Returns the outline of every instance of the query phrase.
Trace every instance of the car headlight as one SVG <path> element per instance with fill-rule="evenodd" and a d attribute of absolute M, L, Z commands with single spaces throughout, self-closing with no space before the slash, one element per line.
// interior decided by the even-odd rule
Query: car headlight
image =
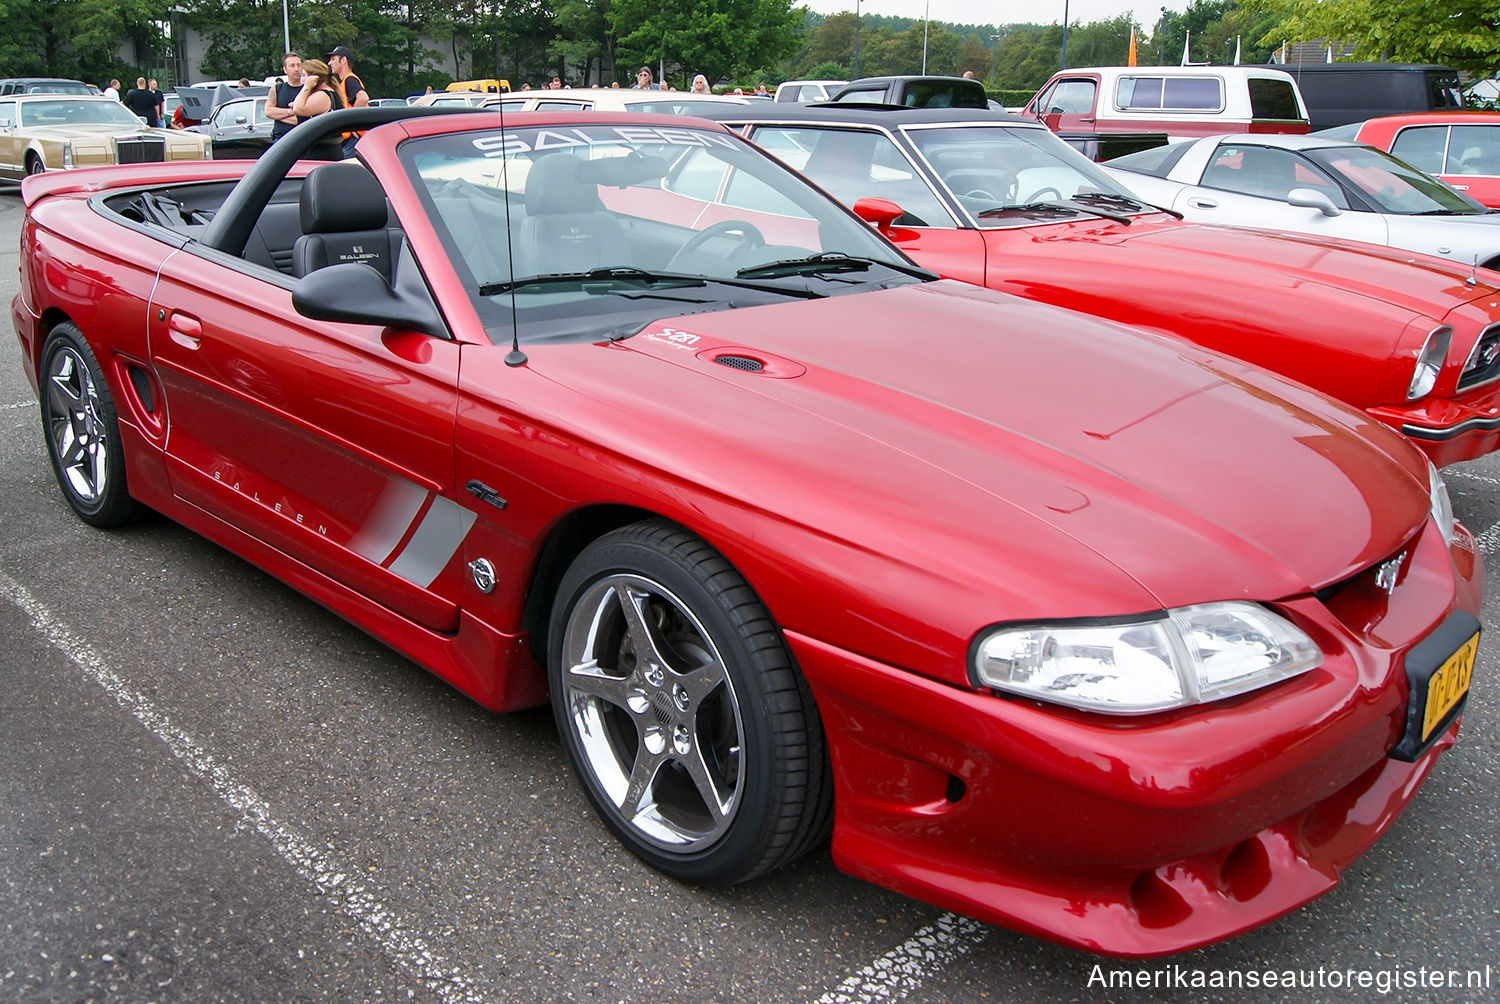
<path fill-rule="evenodd" d="M 976 683 L 1010 693 L 1087 710 L 1123 714 L 1142 714 L 1211 701 L 1251 691 L 1315 668 L 1323 661 L 1320 649 L 1306 634 L 1284 618 L 1257 604 L 1232 601 L 1190 606 L 1128 620 L 1105 622 L 1076 622 L 998 627 L 981 636 L 971 651 Z"/>
<path fill-rule="evenodd" d="M 1442 326 L 1430 332 L 1418 356 L 1407 394 L 1408 400 L 1416 400 L 1431 392 L 1436 383 L 1449 350 L 1453 332 L 1450 327 Z"/>
<path fill-rule="evenodd" d="M 1446 484 L 1435 466 L 1428 460 L 1428 467 L 1432 517 L 1437 524 L 1445 544 L 1451 546 L 1455 538 L 1456 519 Z"/>

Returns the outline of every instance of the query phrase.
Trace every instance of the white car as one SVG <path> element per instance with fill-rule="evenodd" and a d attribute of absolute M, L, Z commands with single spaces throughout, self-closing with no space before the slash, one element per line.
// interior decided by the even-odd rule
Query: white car
<path fill-rule="evenodd" d="M 1126 155 L 1105 165 L 1112 175 L 1145 201 L 1177 212 L 1192 221 L 1282 230 L 1365 242 L 1440 256 L 1467 265 L 1500 268 L 1500 215 L 1434 178 L 1385 153 L 1362 144 L 1316 135 L 1245 134 L 1208 137 Z"/>
<path fill-rule="evenodd" d="M 500 96 L 492 95 L 483 103 L 485 107 L 501 106 L 504 111 L 627 111 L 690 115 L 725 104 L 742 105 L 749 103 L 745 96 L 691 93 L 687 91 L 668 91 L 616 88 L 569 88 L 555 90 L 547 89 L 513 92 Z"/>

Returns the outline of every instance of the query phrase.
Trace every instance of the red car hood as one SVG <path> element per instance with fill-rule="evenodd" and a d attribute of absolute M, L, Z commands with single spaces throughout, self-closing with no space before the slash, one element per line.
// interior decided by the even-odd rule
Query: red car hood
<path fill-rule="evenodd" d="M 1123 613 L 1223 598 L 1277 599 L 1329 584 L 1390 555 L 1427 517 L 1429 504 L 1421 458 L 1399 438 L 1331 400 L 1238 361 L 1070 312 L 969 285 L 947 281 L 816 301 L 723 311 L 658 322 L 623 342 L 570 354 L 568 381 L 616 417 L 601 443 L 760 509 L 938 576 L 1006 596 L 1003 615 L 1057 616 L 1036 583 L 999 582 L 993 570 L 1034 567 L 1039 580 L 1066 586 L 1071 615 Z M 755 360 L 764 368 L 752 373 L 720 361 L 725 355 Z M 682 369 L 709 379 L 684 380 Z"/>
<path fill-rule="evenodd" d="M 1095 257 L 1127 250 L 1130 266 L 1146 274 L 1161 269 L 1191 277 L 1191 289 L 1210 283 L 1241 283 L 1268 290 L 1314 286 L 1359 295 L 1416 314 L 1432 315 L 1435 306 L 1494 297 L 1500 290 L 1500 275 L 1487 269 L 1471 270 L 1439 258 L 1403 250 L 1291 233 L 1191 223 L 1164 217 L 1137 218 L 1129 226 L 1097 218 L 1059 226 L 1037 227 L 1028 232 L 1038 246 L 1056 244 L 1059 255 Z"/>

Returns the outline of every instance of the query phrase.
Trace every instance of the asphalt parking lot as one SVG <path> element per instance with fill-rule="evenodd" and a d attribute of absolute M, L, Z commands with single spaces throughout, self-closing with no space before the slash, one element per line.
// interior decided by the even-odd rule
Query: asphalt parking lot
<path fill-rule="evenodd" d="M 256 569 L 162 518 L 104 533 L 75 519 L 57 492 L 13 334 L 0 335 L 0 877 L 0 1001 L 828 1001 L 1463 1001 L 1500 999 L 1500 832 L 1497 640 L 1484 642 L 1461 735 L 1395 828 L 1322 900 L 1248 935 L 1167 961 L 1109 961 L 965 920 L 840 874 L 824 850 L 765 880 L 723 891 L 685 887 L 649 871 L 610 837 L 572 781 L 547 710 L 495 716 Z M 1491 558 L 1500 548 L 1500 458 L 1448 469 L 1455 508 Z M 0 192 L 0 296 L 7 305 L 16 291 L 19 197 Z M 1216 989 L 1213 981 L 1272 970 L 1305 984 L 1287 989 Z M 1496 624 L 1498 584 L 1485 605 L 1485 624 Z"/>

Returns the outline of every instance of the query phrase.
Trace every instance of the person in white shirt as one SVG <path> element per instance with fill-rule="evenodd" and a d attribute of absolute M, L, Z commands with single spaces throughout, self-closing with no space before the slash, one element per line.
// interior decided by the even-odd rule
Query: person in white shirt
<path fill-rule="evenodd" d="M 121 100 L 119 89 L 120 83 L 118 79 L 111 79 L 108 86 L 103 90 L 103 95 L 117 101 Z"/>

